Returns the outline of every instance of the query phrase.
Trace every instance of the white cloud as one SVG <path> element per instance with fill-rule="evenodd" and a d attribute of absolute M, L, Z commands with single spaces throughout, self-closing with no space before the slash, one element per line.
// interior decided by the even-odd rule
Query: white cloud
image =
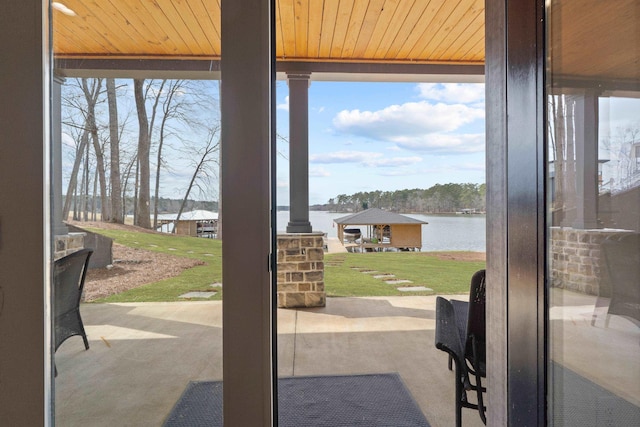
<path fill-rule="evenodd" d="M 413 138 L 423 138 L 430 134 L 437 134 L 455 131 L 462 126 L 484 117 L 484 110 L 479 108 L 473 108 L 461 104 L 449 105 L 443 103 L 433 104 L 425 101 L 390 106 L 378 111 L 343 110 L 332 120 L 336 129 L 341 132 L 383 141 L 395 142 Z"/>
<path fill-rule="evenodd" d="M 375 167 L 397 167 L 411 165 L 421 162 L 423 158 L 415 156 L 410 157 L 406 157 L 384 158 L 379 158 L 370 160 L 366 160 L 363 162 L 366 166 Z"/>
<path fill-rule="evenodd" d="M 422 83 L 418 85 L 418 89 L 422 98 L 449 103 L 458 103 L 467 104 L 476 103 L 479 101 L 484 101 L 485 95 L 485 85 L 481 83 L 472 84 L 450 83 Z"/>
<path fill-rule="evenodd" d="M 410 176 L 419 174 L 419 171 L 412 169 L 387 169 L 389 170 L 384 170 L 379 174 L 380 176 L 391 177 L 399 177 Z"/>
<path fill-rule="evenodd" d="M 325 169 L 321 167 L 311 167 L 309 170 L 309 176 L 312 177 L 327 177 L 331 176 L 330 172 L 329 172 Z"/>
<path fill-rule="evenodd" d="M 285 99 L 284 103 L 280 104 L 278 104 L 276 108 L 280 110 L 289 111 L 289 96 L 286 96 Z"/>
<path fill-rule="evenodd" d="M 288 180 L 280 178 L 279 177 L 276 184 L 278 189 L 279 188 L 284 189 L 289 187 L 289 183 Z"/>
<path fill-rule="evenodd" d="M 312 163 L 330 164 L 339 163 L 361 163 L 371 159 L 381 157 L 382 154 L 373 152 L 361 151 L 338 151 L 336 152 L 314 154 L 309 156 L 309 162 Z"/>
<path fill-rule="evenodd" d="M 419 163 L 423 160 L 420 156 L 400 157 L 389 157 L 385 156 L 381 153 L 376 152 L 356 151 L 338 151 L 334 152 L 310 155 L 309 158 L 310 163 L 323 164 L 335 164 L 354 163 L 365 167 L 382 168 L 399 168 Z M 321 167 L 310 169 L 310 176 L 331 176 L 328 172 Z"/>
<path fill-rule="evenodd" d="M 428 134 L 420 137 L 398 137 L 393 140 L 399 147 L 410 150 L 419 151 L 428 151 L 440 153 L 448 153 L 452 154 L 485 152 L 485 138 L 484 134 Z"/>
<path fill-rule="evenodd" d="M 485 163 L 464 163 L 456 166 L 460 170 L 473 171 L 477 171 L 484 172 L 486 168 L 486 167 Z"/>

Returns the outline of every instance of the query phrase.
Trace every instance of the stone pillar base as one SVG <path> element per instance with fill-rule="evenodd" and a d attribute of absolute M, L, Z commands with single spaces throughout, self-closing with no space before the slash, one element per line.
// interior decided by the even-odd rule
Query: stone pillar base
<path fill-rule="evenodd" d="M 604 260 L 601 251 L 601 243 L 606 239 L 613 236 L 619 236 L 632 231 L 616 229 L 577 229 L 565 227 L 551 227 L 551 258 L 550 262 L 551 278 L 551 286 L 593 295 L 602 295 L 610 287 L 604 266 Z"/>
<path fill-rule="evenodd" d="M 56 260 L 71 253 L 75 252 L 85 247 L 85 239 L 86 233 L 78 232 L 72 232 L 62 235 L 56 235 L 54 238 L 55 243 L 54 250 L 54 260 Z"/>
<path fill-rule="evenodd" d="M 326 303 L 326 295 L 324 287 L 324 264 L 323 233 L 318 232 L 310 233 L 294 233 L 278 234 L 277 239 L 277 285 L 278 307 L 283 308 L 318 307 L 324 307 Z"/>

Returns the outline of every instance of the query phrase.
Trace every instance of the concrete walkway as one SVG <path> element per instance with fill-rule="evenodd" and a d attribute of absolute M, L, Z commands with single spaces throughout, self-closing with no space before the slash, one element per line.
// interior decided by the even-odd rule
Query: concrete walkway
<path fill-rule="evenodd" d="M 110 426 L 115 425 L 160 426 L 190 380 L 221 380 L 222 316 L 220 302 L 173 302 L 166 303 L 86 304 L 81 309 L 91 347 L 89 351 L 85 351 L 80 337 L 72 337 L 62 345 L 56 355 L 58 374 L 55 383 L 57 424 L 65 426 Z M 453 395 L 453 373 L 447 370 L 447 355 L 434 347 L 435 296 L 374 298 L 329 298 L 325 308 L 293 310 L 278 310 L 278 351 L 279 375 L 286 376 L 351 374 L 398 372 L 433 427 L 453 425 L 454 408 Z M 463 416 L 465 426 L 483 426 L 476 412 L 465 409 Z"/>

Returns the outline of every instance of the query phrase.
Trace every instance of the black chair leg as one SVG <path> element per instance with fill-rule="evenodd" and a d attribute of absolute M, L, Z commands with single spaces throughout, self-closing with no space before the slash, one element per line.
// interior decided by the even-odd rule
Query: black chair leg
<path fill-rule="evenodd" d="M 460 372 L 460 367 L 458 362 L 456 359 L 455 364 L 455 370 L 456 384 L 455 388 L 456 402 L 456 427 L 462 427 L 462 404 L 463 394 L 465 393 L 464 388 L 463 380 L 462 376 Z"/>
<path fill-rule="evenodd" d="M 477 401 L 478 409 L 481 420 L 486 426 L 486 416 L 485 411 L 486 409 L 484 405 L 483 398 L 483 392 L 484 390 L 481 383 L 481 376 L 479 373 L 479 369 L 476 369 L 475 372 L 476 381 Z M 477 361 L 478 355 L 477 346 L 477 342 L 473 336 L 472 339 L 472 349 L 474 356 Z"/>

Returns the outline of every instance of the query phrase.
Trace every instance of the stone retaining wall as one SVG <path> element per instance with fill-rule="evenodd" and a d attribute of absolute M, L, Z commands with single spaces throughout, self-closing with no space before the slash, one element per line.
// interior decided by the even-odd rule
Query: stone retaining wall
<path fill-rule="evenodd" d="M 277 283 L 278 307 L 284 308 L 307 307 L 324 307 L 326 303 L 326 295 L 324 287 L 324 252 L 323 233 L 294 233 L 278 234 L 277 239 Z"/>
<path fill-rule="evenodd" d="M 56 235 L 54 238 L 54 260 L 56 260 L 71 253 L 75 252 L 85 247 L 84 242 L 85 237 L 85 233 L 81 232 L 71 232 L 64 235 Z"/>
<path fill-rule="evenodd" d="M 600 246 L 606 238 L 630 232 L 625 230 L 613 229 L 596 229 L 584 230 L 560 227 L 551 227 L 551 286 L 593 295 L 599 295 L 601 286 L 608 286 L 605 267 L 604 269 Z"/>

